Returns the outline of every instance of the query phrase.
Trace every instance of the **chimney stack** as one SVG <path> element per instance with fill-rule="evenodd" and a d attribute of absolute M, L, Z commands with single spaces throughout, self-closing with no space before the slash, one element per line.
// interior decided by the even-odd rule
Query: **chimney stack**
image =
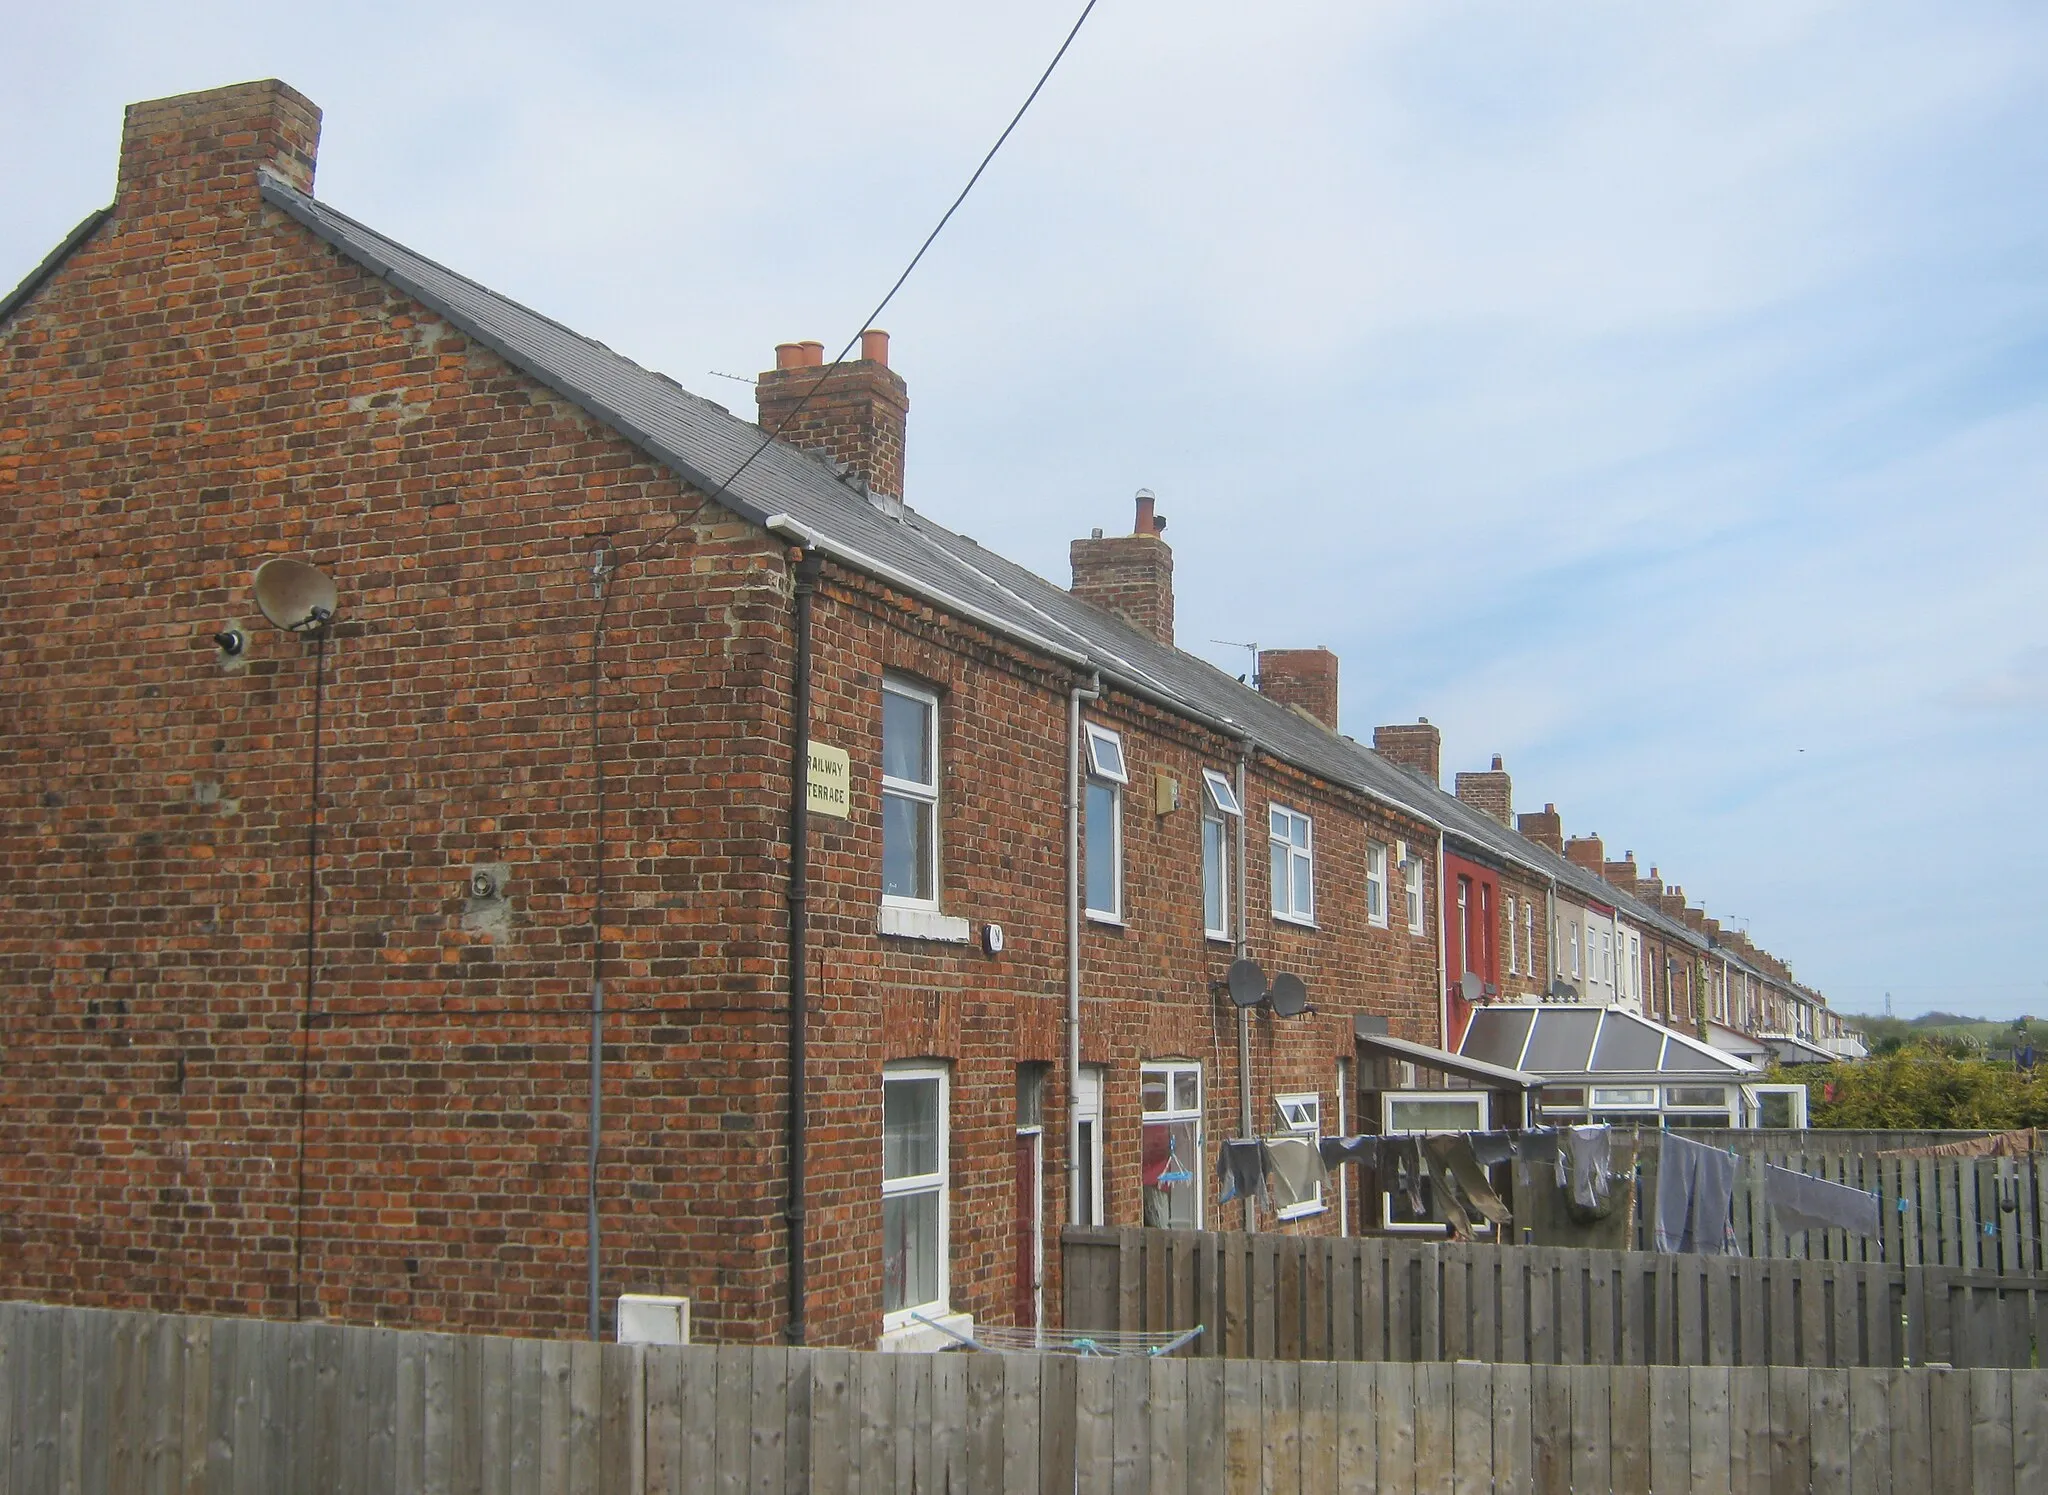
<path fill-rule="evenodd" d="M 1173 561 L 1171 550 L 1161 536 L 1167 521 L 1156 512 L 1155 497 L 1149 489 L 1139 489 L 1136 497 L 1133 534 L 1103 538 L 1101 532 L 1071 543 L 1072 596 L 1115 615 L 1170 646 L 1174 640 Z"/>
<path fill-rule="evenodd" d="M 1510 776 L 1504 771 L 1502 755 L 1493 755 L 1490 770 L 1481 772 L 1459 772 L 1455 778 L 1455 792 L 1458 799 L 1511 829 L 1514 825 Z"/>
<path fill-rule="evenodd" d="M 279 80 L 271 79 L 132 104 L 125 111 L 118 169 L 117 205 L 124 218 L 138 223 L 179 221 L 173 232 L 181 239 L 193 237 L 196 223 L 256 214 L 259 168 L 269 168 L 302 193 L 312 192 L 322 111 Z"/>
<path fill-rule="evenodd" d="M 1604 873 L 1604 845 L 1598 833 L 1582 837 L 1573 837 L 1565 843 L 1564 854 L 1568 861 L 1599 876 Z"/>
<path fill-rule="evenodd" d="M 1297 707 L 1334 732 L 1338 724 L 1338 657 L 1324 646 L 1313 649 L 1261 650 L 1257 657 L 1257 689 L 1281 704 Z"/>
<path fill-rule="evenodd" d="M 823 344 L 813 341 L 777 345 L 775 368 L 759 375 L 756 395 L 759 426 L 794 447 L 823 453 L 865 483 L 871 494 L 900 502 L 904 492 L 904 454 L 908 404 L 907 385 L 888 365 L 888 333 L 870 328 L 861 333 L 859 357 L 826 371 Z"/>
<path fill-rule="evenodd" d="M 1635 893 L 1638 876 L 1638 870 L 1631 850 L 1626 852 L 1622 861 L 1606 861 L 1603 875 L 1610 884 L 1631 894 Z"/>
<path fill-rule="evenodd" d="M 1546 803 L 1542 811 L 1517 816 L 1516 828 L 1523 837 L 1559 855 L 1564 854 L 1564 842 L 1561 819 L 1554 803 Z"/>
<path fill-rule="evenodd" d="M 1387 759 L 1421 776 L 1434 786 L 1440 785 L 1441 736 L 1439 730 L 1424 717 L 1413 725 L 1397 724 L 1378 726 L 1374 732 L 1374 749 Z"/>

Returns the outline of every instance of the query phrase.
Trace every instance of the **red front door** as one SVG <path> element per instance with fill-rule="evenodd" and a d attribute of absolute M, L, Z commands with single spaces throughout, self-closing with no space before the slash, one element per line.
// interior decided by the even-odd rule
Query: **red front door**
<path fill-rule="evenodd" d="M 1014 1320 L 1018 1326 L 1037 1328 L 1039 1323 L 1040 1187 L 1040 1165 L 1041 1132 L 1034 1131 L 1017 1134 L 1015 1160 L 1016 1212 L 1016 1272 L 1014 1288 Z"/>

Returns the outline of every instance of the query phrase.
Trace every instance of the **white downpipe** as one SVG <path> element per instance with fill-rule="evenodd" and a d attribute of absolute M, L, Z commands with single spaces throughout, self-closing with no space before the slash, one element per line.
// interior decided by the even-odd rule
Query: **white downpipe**
<path fill-rule="evenodd" d="M 1235 772 L 1235 788 L 1239 813 L 1236 818 L 1235 951 L 1237 959 L 1248 958 L 1247 897 L 1247 821 L 1250 813 L 1247 792 L 1248 743 L 1241 741 Z M 1254 1135 L 1254 1125 L 1251 1062 L 1250 1017 L 1248 1009 L 1236 1006 L 1239 1095 L 1240 1105 L 1239 1136 L 1248 1139 Z M 1256 1204 L 1253 1196 L 1243 1195 L 1243 1228 L 1248 1232 L 1256 1229 Z"/>
<path fill-rule="evenodd" d="M 1448 905 L 1447 899 L 1445 837 L 1443 831 L 1438 831 L 1436 853 L 1436 884 L 1438 915 L 1436 920 L 1439 1023 L 1439 1045 L 1447 1050 L 1449 1046 L 1449 997 L 1446 930 Z"/>
<path fill-rule="evenodd" d="M 1081 786 L 1082 702 L 1100 699 L 1100 677 L 1098 673 L 1087 687 L 1075 682 L 1070 691 L 1067 780 L 1067 1067 L 1066 1167 L 1068 1191 L 1068 1221 L 1074 1226 L 1082 1223 L 1082 1192 L 1088 1182 L 1083 1176 L 1080 1142 L 1081 994 Z"/>

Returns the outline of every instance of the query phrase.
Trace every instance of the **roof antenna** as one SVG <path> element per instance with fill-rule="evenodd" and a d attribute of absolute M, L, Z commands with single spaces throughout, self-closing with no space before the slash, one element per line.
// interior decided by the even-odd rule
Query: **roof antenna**
<path fill-rule="evenodd" d="M 1260 646 L 1257 642 L 1246 643 L 1213 638 L 1209 642 L 1227 647 L 1248 650 L 1251 656 L 1251 670 L 1246 674 L 1238 677 L 1241 682 L 1248 682 L 1255 688 L 1259 687 L 1257 667 Z"/>

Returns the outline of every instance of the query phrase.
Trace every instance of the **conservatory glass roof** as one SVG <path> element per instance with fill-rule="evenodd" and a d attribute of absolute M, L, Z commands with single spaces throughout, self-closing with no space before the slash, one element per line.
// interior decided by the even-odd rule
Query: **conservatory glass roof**
<path fill-rule="evenodd" d="M 1473 1011 L 1459 1051 L 1463 1056 L 1559 1079 L 1566 1078 L 1598 1079 L 1622 1075 L 1641 1076 L 1664 1073 L 1732 1080 L 1756 1075 L 1756 1068 L 1707 1044 L 1618 1007 L 1492 1005 Z"/>

